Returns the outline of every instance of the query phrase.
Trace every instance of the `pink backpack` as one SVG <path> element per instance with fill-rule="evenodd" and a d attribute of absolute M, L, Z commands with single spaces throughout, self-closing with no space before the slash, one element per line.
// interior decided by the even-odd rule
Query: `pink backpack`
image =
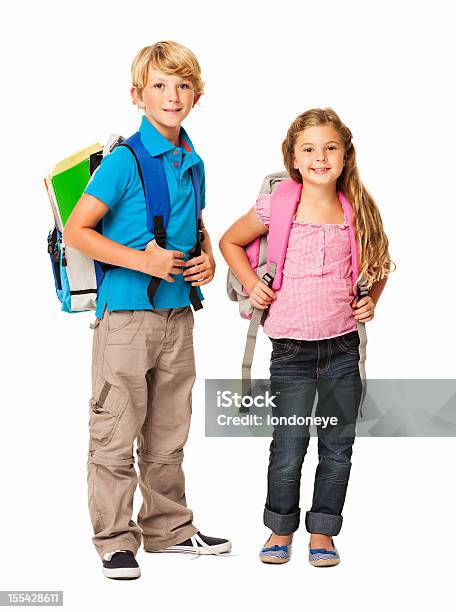
<path fill-rule="evenodd" d="M 245 247 L 250 264 L 260 278 L 276 291 L 280 289 L 282 284 L 283 269 L 293 220 L 301 195 L 302 185 L 290 179 L 287 173 L 283 172 L 268 175 L 264 180 L 260 193 L 274 193 L 271 202 L 271 215 L 268 233 L 256 239 Z M 242 368 L 243 392 L 250 389 L 251 368 L 256 341 L 258 328 L 265 320 L 268 311 L 254 308 L 250 302 L 247 293 L 233 272 L 229 269 L 227 281 L 227 293 L 231 300 L 238 302 L 241 316 L 250 320 L 249 327 Z M 352 207 L 343 193 L 339 191 L 338 196 L 343 208 L 349 229 L 352 263 L 352 278 L 354 294 L 362 297 L 368 293 L 359 278 L 358 250 L 353 221 L 353 212 Z"/>

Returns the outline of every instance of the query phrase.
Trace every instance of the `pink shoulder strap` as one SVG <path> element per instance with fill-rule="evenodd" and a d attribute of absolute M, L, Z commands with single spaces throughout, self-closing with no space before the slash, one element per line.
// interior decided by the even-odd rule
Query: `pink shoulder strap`
<path fill-rule="evenodd" d="M 281 288 L 284 263 L 294 215 L 301 196 L 302 184 L 290 179 L 280 182 L 271 199 L 271 215 L 268 236 L 268 271 L 275 272 L 272 287 L 275 291 Z M 353 291 L 357 296 L 357 283 L 359 271 L 358 258 L 358 248 L 353 221 L 353 208 L 342 191 L 338 191 L 338 198 L 342 205 L 349 228 L 352 264 L 352 275 Z"/>
<path fill-rule="evenodd" d="M 280 289 L 282 282 L 282 277 L 283 269 L 293 218 L 300 199 L 302 188 L 302 184 L 296 182 L 290 179 L 288 179 L 279 183 L 271 199 L 271 212 L 268 236 L 268 271 L 275 271 L 274 280 L 272 286 L 274 290 Z"/>

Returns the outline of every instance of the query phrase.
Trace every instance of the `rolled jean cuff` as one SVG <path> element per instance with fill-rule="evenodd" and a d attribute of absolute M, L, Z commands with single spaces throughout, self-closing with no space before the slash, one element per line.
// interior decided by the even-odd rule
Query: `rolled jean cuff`
<path fill-rule="evenodd" d="M 264 525 L 271 529 L 276 535 L 284 535 L 295 532 L 298 529 L 300 521 L 300 509 L 295 513 L 284 515 L 276 513 L 265 507 L 263 518 Z"/>
<path fill-rule="evenodd" d="M 318 513 L 307 511 L 305 521 L 306 528 L 309 533 L 318 533 L 333 536 L 339 535 L 342 525 L 343 517 L 339 515 L 334 515 L 323 513 Z"/>

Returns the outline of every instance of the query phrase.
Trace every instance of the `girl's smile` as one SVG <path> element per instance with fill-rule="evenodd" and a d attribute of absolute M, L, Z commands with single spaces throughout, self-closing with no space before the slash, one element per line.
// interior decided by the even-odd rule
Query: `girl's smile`
<path fill-rule="evenodd" d="M 317 174 L 324 174 L 330 170 L 330 168 L 328 167 L 325 167 L 321 168 L 312 168 L 313 171 Z"/>

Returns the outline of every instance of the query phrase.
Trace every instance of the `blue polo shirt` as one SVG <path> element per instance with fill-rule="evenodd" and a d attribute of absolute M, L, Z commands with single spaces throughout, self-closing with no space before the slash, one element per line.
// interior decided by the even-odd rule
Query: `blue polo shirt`
<path fill-rule="evenodd" d="M 103 219 L 103 234 L 114 241 L 135 249 L 144 250 L 148 242 L 153 239 L 153 233 L 148 232 L 146 204 L 144 193 L 134 157 L 126 147 L 116 147 L 111 154 L 105 157 L 87 185 L 85 192 L 99 199 L 110 208 Z M 180 146 L 176 147 L 163 136 L 144 115 L 139 130 L 141 139 L 147 151 L 153 156 L 161 156 L 170 195 L 170 214 L 167 229 L 166 248 L 185 252 L 185 260 L 190 259 L 189 252 L 195 246 L 196 236 L 195 194 L 189 169 L 198 164 L 201 187 L 201 207 L 205 208 L 205 180 L 203 160 L 197 155 L 185 130 L 180 128 Z M 96 316 L 101 318 L 106 305 L 108 311 L 125 310 L 153 309 L 147 295 L 147 289 L 151 276 L 126 268 L 116 268 L 106 273 L 99 289 Z M 154 301 L 156 308 L 172 308 L 190 305 L 189 293 L 191 285 L 181 274 L 176 274 L 174 284 L 161 279 Z M 198 286 L 199 299 L 204 299 Z"/>

